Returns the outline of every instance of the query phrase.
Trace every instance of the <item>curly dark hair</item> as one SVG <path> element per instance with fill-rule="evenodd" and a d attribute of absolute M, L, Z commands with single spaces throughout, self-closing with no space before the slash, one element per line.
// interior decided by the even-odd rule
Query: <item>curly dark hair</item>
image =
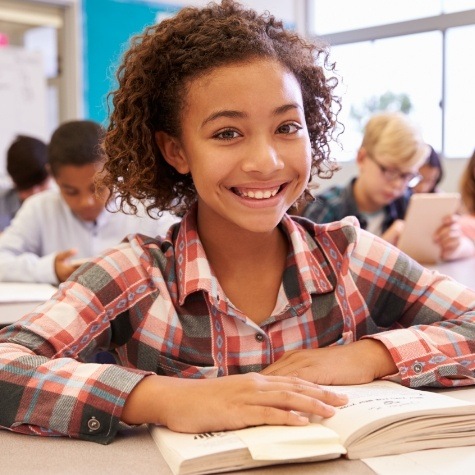
<path fill-rule="evenodd" d="M 223 0 L 221 4 L 211 3 L 205 8 L 188 7 L 181 10 L 174 17 L 146 28 L 143 34 L 134 37 L 130 48 L 125 54 L 117 73 L 119 85 L 111 94 L 113 109 L 104 142 L 107 159 L 100 182 L 119 196 L 123 207 L 126 203 L 133 211 L 136 200 L 145 201 L 149 214 L 152 209 L 182 214 L 196 201 L 196 191 L 190 174 L 180 174 L 165 161 L 154 139 L 155 131 L 164 131 L 173 137 L 180 138 L 181 130 L 180 122 L 189 82 L 219 66 L 261 58 L 276 60 L 295 75 L 301 86 L 306 120 L 312 151 L 311 176 L 330 176 L 334 168 L 329 157 L 329 143 L 333 135 L 340 106 L 339 100 L 333 93 L 338 81 L 332 73 L 335 65 L 329 64 L 327 46 L 311 42 L 284 28 L 283 24 L 267 12 L 260 15 L 232 0 Z"/>

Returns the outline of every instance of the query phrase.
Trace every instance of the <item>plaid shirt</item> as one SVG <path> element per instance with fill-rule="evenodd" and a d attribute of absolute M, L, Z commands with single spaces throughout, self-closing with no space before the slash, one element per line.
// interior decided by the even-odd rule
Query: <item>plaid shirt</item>
<path fill-rule="evenodd" d="M 353 189 L 356 179 L 352 179 L 345 187 L 337 186 L 332 187 L 316 196 L 314 201 L 308 204 L 303 210 L 302 215 L 316 223 L 328 223 L 340 220 L 348 216 L 356 216 L 362 228 L 367 230 L 367 222 L 365 216 L 358 208 L 354 195 Z M 387 205 L 383 207 L 384 215 L 382 226 L 383 233 L 388 229 L 395 220 L 404 218 L 408 205 L 410 197 L 412 193 L 410 189 L 406 189 L 403 195 Z"/>
<path fill-rule="evenodd" d="M 389 350 L 400 372 L 393 378 L 409 386 L 450 386 L 474 384 L 475 293 L 450 279 L 425 269 L 377 237 L 360 229 L 354 217 L 326 225 L 316 225 L 305 219 L 284 217 L 280 227 L 291 242 L 282 284 L 272 315 L 259 325 L 246 318 L 226 297 L 208 263 L 196 229 L 196 214 L 192 212 L 170 230 L 165 240 L 131 234 L 123 243 L 82 267 L 59 290 L 55 296 L 23 319 L 0 332 L 0 425 L 18 432 L 51 435 L 61 434 L 104 443 L 110 442 L 120 427 L 121 412 L 128 394 L 145 375 L 154 374 L 192 378 L 207 378 L 260 370 L 276 360 L 289 350 L 350 343 L 366 336 L 379 339 Z M 113 350 L 120 364 L 83 363 L 96 351 L 105 348 Z"/>

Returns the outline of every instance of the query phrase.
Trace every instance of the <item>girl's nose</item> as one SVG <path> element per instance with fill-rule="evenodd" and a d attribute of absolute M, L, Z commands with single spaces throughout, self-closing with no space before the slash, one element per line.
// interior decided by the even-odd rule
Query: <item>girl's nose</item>
<path fill-rule="evenodd" d="M 263 140 L 262 142 L 251 147 L 247 155 L 244 160 L 242 168 L 247 172 L 256 172 L 267 175 L 283 168 L 283 162 L 274 146 Z"/>

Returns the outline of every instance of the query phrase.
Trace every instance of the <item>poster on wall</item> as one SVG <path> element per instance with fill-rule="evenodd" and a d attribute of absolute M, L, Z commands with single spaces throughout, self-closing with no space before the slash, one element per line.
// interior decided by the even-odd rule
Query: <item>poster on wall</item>
<path fill-rule="evenodd" d="M 86 117 L 101 123 L 106 126 L 109 113 L 108 93 L 117 87 L 115 74 L 123 54 L 129 48 L 131 38 L 136 35 L 142 33 L 145 27 L 155 24 L 179 11 L 179 6 L 152 0 L 82 0 L 84 47 L 83 57 L 84 75 L 84 105 Z M 106 17 L 108 22 L 103 22 Z"/>
<path fill-rule="evenodd" d="M 29 51 L 18 47 L 1 47 L 0 52 L 0 187 L 5 187 L 9 185 L 9 181 L 6 170 L 6 152 L 10 144 L 18 134 L 30 135 L 44 140 L 48 140 L 46 99 L 47 91 L 47 85 L 41 53 Z"/>

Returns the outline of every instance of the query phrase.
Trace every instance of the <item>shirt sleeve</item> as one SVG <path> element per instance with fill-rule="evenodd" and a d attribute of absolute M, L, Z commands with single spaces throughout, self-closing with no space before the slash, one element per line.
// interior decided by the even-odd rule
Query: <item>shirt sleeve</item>
<path fill-rule="evenodd" d="M 27 200 L 20 209 L 9 227 L 0 234 L 0 281 L 21 282 L 30 282 L 58 284 L 58 280 L 55 272 L 54 265 L 55 253 L 42 256 L 40 251 L 41 235 L 41 213 Z"/>
<path fill-rule="evenodd" d="M 115 342 L 111 328 L 115 320 L 117 326 L 130 324 L 129 315 L 140 313 L 140 320 L 153 301 L 157 291 L 144 268 L 138 263 L 133 251 L 128 246 L 128 253 L 117 248 L 110 250 L 104 258 L 85 264 L 76 272 L 71 280 L 64 283 L 53 298 L 15 324 L 0 331 L 0 399 L 2 403 L 0 414 L 0 425 L 13 431 L 43 435 L 62 435 L 104 443 L 110 442 L 120 427 L 121 414 L 128 395 L 142 378 L 153 373 L 119 365 L 87 363 L 96 349 L 110 349 Z"/>
<path fill-rule="evenodd" d="M 452 279 L 423 267 L 391 245 L 371 234 L 361 230 L 350 260 L 350 269 L 367 306 L 370 323 L 362 326 L 373 329 L 367 337 L 377 339 L 386 346 L 400 371 L 392 378 L 410 387 L 428 386 L 441 387 L 475 384 L 475 292 Z"/>

